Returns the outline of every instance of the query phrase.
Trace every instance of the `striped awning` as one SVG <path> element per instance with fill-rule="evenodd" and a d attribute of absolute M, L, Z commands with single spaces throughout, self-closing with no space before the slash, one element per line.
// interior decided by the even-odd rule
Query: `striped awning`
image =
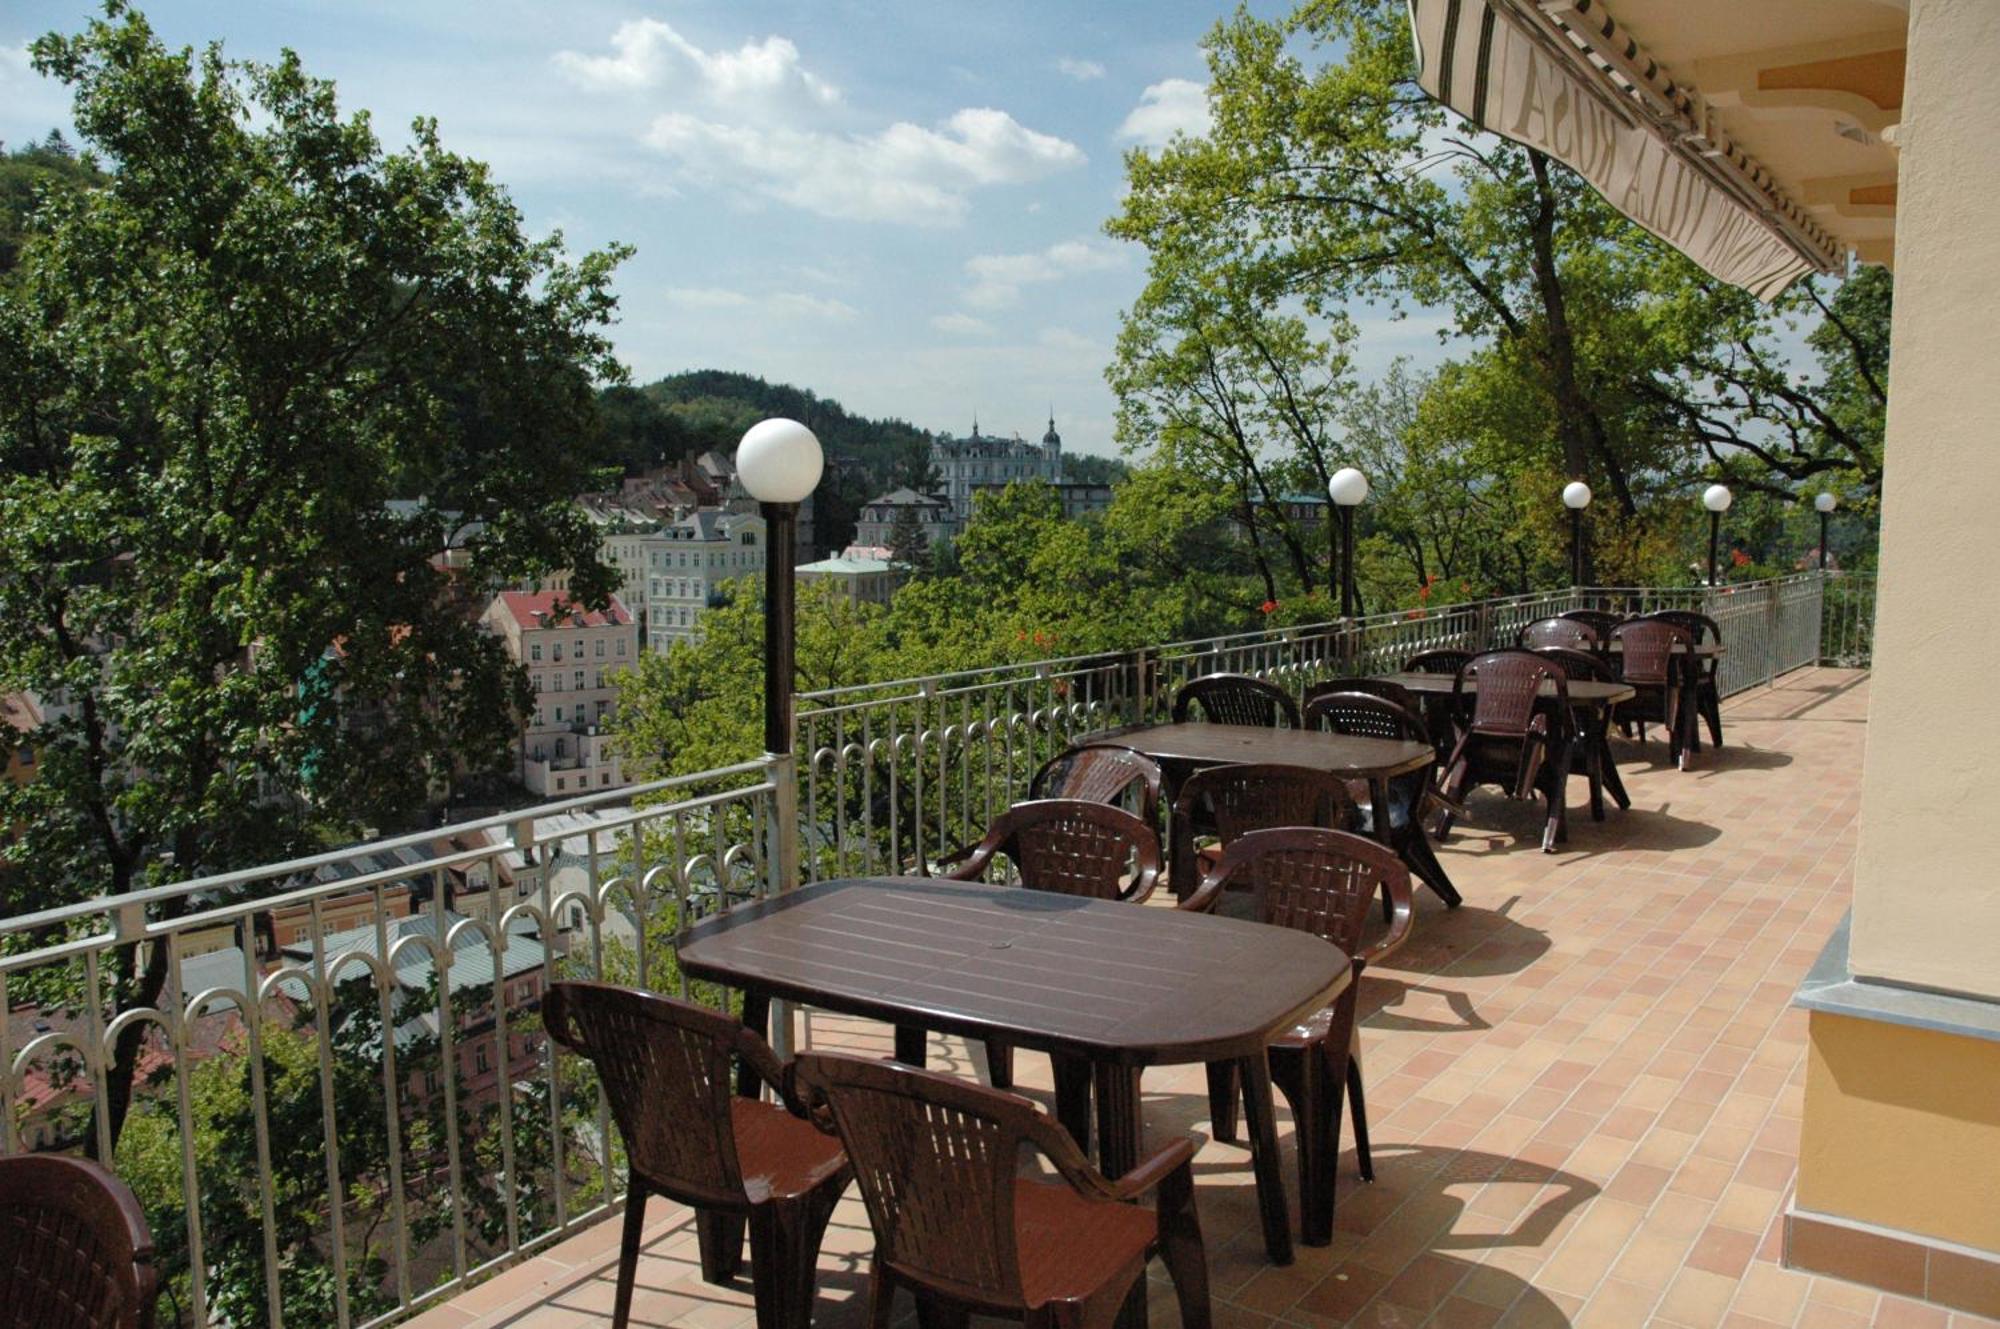
<path fill-rule="evenodd" d="M 1845 259 L 1841 250 L 1718 125 L 1697 91 L 1678 85 L 1606 14 L 1602 0 L 1408 0 L 1422 88 L 1482 128 L 1541 151 L 1577 170 L 1612 206 L 1716 276 L 1770 301 L 1808 271 L 1837 271 Z"/>

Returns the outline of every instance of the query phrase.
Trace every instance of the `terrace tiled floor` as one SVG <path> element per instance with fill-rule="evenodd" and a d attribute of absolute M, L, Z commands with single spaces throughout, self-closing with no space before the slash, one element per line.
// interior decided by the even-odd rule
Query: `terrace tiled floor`
<path fill-rule="evenodd" d="M 1810 670 L 1731 701 L 1725 747 L 1685 773 L 1665 767 L 1663 744 L 1618 748 L 1635 807 L 1598 825 L 1575 811 L 1566 853 L 1536 853 L 1533 813 L 1488 793 L 1442 853 L 1467 902 L 1449 914 L 1421 889 L 1413 942 L 1365 981 L 1367 1080 L 1378 1182 L 1363 1186 L 1345 1154 L 1335 1241 L 1280 1269 L 1263 1260 L 1245 1149 L 1205 1142 L 1197 1159 L 1198 1195 L 1222 1328 L 1366 1326 L 1961 1326 L 1990 1323 L 1779 1266 L 1779 1220 L 1794 1174 L 1804 1076 L 1804 1018 L 1787 1001 L 1848 904 L 1866 709 L 1867 675 Z M 419 1319 L 424 1329 L 558 1329 L 609 1324 L 619 1224 L 609 1221 Z M 700 1283 L 689 1215 L 656 1199 L 634 1316 L 636 1325 L 736 1329 L 753 1319 L 747 1280 L 726 1289 Z M 865 1215 L 850 1191 L 820 1258 L 817 1325 L 859 1326 L 868 1238 Z M 1149 1133 L 1206 1132 L 1207 1105 L 1199 1067 L 1149 1072 L 1144 1087 Z M 819 1014 L 808 1021 L 812 1042 L 888 1051 L 887 1030 Z M 1178 1317 L 1167 1287 L 1154 1282 L 1152 1324 L 1170 1329 Z M 937 1039 L 933 1063 L 972 1071 L 963 1045 Z M 1046 1061 L 1021 1054 L 1027 1083 L 1046 1083 Z M 1279 1100 L 1290 1182 L 1290 1131 Z"/>

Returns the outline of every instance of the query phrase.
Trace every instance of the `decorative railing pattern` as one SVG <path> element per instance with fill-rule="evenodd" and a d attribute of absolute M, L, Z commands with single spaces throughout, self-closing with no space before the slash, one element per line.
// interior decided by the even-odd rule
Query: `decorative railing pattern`
<path fill-rule="evenodd" d="M 1873 578 L 1813 573 L 1711 588 L 1585 587 L 1469 602 L 1428 610 L 1246 632 L 1096 656 L 1060 658 L 801 694 L 795 733 L 804 833 L 802 862 L 808 878 L 911 870 L 972 839 L 996 811 L 1022 796 L 1037 767 L 1080 735 L 1121 724 L 1166 718 L 1176 690 L 1191 679 L 1217 672 L 1246 673 L 1278 682 L 1298 695 L 1322 680 L 1392 671 L 1421 650 L 1446 647 L 1480 650 L 1512 645 L 1522 626 L 1544 617 L 1586 607 L 1634 614 L 1688 608 L 1715 618 L 1728 649 L 1718 669 L 1718 689 L 1728 696 L 1826 658 L 1825 642 L 1838 640 L 1838 661 L 1864 664 L 1873 608 Z"/>
<path fill-rule="evenodd" d="M 1728 649 L 1717 680 L 1728 695 L 1816 662 L 1865 667 L 1872 645 L 1873 577 L 1814 573 L 1719 588 L 1587 587 L 865 685 L 799 697 L 794 757 L 778 757 L 0 922 L 0 1149 L 87 1148 L 114 1161 L 147 1199 L 171 1293 L 161 1323 L 381 1325 L 435 1302 L 614 1209 L 624 1180 L 609 1110 L 586 1068 L 550 1057 L 536 1013 L 549 981 L 597 977 L 688 994 L 675 957 L 684 929 L 708 911 L 803 880 L 919 869 L 970 839 L 1025 788 L 1039 765 L 1085 732 L 1166 716 L 1181 684 L 1214 671 L 1256 674 L 1299 692 L 1325 679 L 1388 671 L 1425 648 L 1508 646 L 1527 622 L 1571 609 L 1697 609 L 1718 620 Z M 131 1029 L 142 1043 L 139 1084 L 118 1141 L 106 1105 L 120 1041 Z M 158 1001 L 131 1003 L 132 976 L 159 959 L 168 977 Z"/>
<path fill-rule="evenodd" d="M 135 1181 L 160 1243 L 167 1291 L 162 1324 L 383 1324 L 462 1289 L 481 1275 L 604 1215 L 623 1186 L 608 1108 L 587 1075 L 550 1057 L 536 1014 L 546 984 L 563 977 L 602 978 L 688 992 L 673 962 L 675 940 L 692 921 L 723 903 L 774 889 L 776 829 L 790 803 L 790 763 L 778 758 L 591 796 L 302 859 L 13 919 L 0 925 L 0 1153 L 31 1147 L 87 1147 Z M 107 1110 L 120 1035 L 141 1028 L 140 1082 L 116 1144 Z M 129 1005 L 130 976 L 163 956 L 167 982 L 157 1002 Z"/>

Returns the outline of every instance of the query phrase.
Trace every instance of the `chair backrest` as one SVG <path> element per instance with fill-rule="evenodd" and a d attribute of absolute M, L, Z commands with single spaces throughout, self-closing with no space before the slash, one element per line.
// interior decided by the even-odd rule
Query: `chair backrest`
<path fill-rule="evenodd" d="M 1529 649 L 1556 647 L 1571 649 L 1590 649 L 1599 645 L 1600 635 L 1593 626 L 1584 621 L 1560 617 L 1537 620 L 1523 627 L 1517 635 L 1516 645 Z"/>
<path fill-rule="evenodd" d="M 557 1044 L 594 1062 L 633 1169 L 649 1184 L 686 1203 L 746 1203 L 746 1197 L 732 1123 L 733 1051 L 744 1027 L 723 1012 L 646 991 L 592 982 L 558 982 L 550 986 L 541 1009 L 548 1034 Z"/>
<path fill-rule="evenodd" d="M 1455 675 L 1475 656 L 1472 651 L 1455 649 L 1433 649 L 1413 656 L 1406 660 L 1403 667 L 1406 672 Z"/>
<path fill-rule="evenodd" d="M 1661 610 L 1644 616 L 1649 619 L 1669 623 L 1680 627 L 1687 632 L 1692 643 L 1698 645 L 1711 641 L 1719 643 L 1721 638 L 1719 625 L 1715 619 L 1699 612 L 1686 610 Z"/>
<path fill-rule="evenodd" d="M 1349 832 L 1311 828 L 1285 828 L 1250 832 L 1228 846 L 1203 885 L 1247 886 L 1254 891 L 1253 916 L 1266 923 L 1313 933 L 1340 947 L 1360 964 L 1380 957 L 1400 941 L 1409 928 L 1409 871 L 1393 850 L 1378 841 Z M 1386 887 L 1402 916 L 1393 922 L 1386 943 L 1364 950 L 1362 942 L 1364 923 Z"/>
<path fill-rule="evenodd" d="M 1357 690 L 1322 693 L 1310 700 L 1304 710 L 1305 728 L 1353 736 L 1415 741 L 1428 745 L 1431 741 L 1427 726 L 1411 707 L 1376 694 Z"/>
<path fill-rule="evenodd" d="M 1172 718 L 1177 724 L 1193 718 L 1220 723 L 1278 728 L 1281 720 L 1295 729 L 1300 725 L 1299 711 L 1290 694 L 1274 684 L 1247 675 L 1214 674 L 1191 681 L 1178 690 L 1173 701 Z"/>
<path fill-rule="evenodd" d="M 1617 667 L 1602 656 L 1590 651 L 1550 646 L 1534 648 L 1536 653 L 1562 666 L 1570 680 L 1617 681 Z"/>
<path fill-rule="evenodd" d="M 1158 835 L 1152 825 L 1117 807 L 1074 799 L 1043 799 L 1016 804 L 994 820 L 969 866 L 982 869 L 992 853 L 1003 854 L 1014 863 L 1023 888 L 1095 899 L 1142 898 L 1151 892 L 1163 862 Z"/>
<path fill-rule="evenodd" d="M 1290 765 L 1253 763 L 1212 767 L 1196 772 L 1183 783 L 1175 809 L 1184 826 L 1197 813 L 1225 845 L 1249 831 L 1274 827 L 1339 826 L 1353 803 L 1342 780 L 1329 772 Z"/>
<path fill-rule="evenodd" d="M 1023 1147 L 1035 1144 L 1038 1109 L 1025 1099 L 964 1080 L 871 1059 L 834 1053 L 804 1052 L 795 1060 L 796 1080 L 815 1117 L 838 1133 L 854 1172 L 878 1246 L 877 1257 L 904 1276 L 979 1304 L 1020 1305 L 1024 1299 L 1015 1218 L 1015 1182 Z"/>
<path fill-rule="evenodd" d="M 1466 680 L 1475 679 L 1477 684 L 1470 711 L 1470 732 L 1501 737 L 1521 737 L 1529 732 L 1545 681 L 1554 683 L 1557 703 L 1552 713 L 1558 724 L 1567 723 L 1567 675 L 1560 665 L 1533 651 L 1514 649 L 1486 653 L 1472 659 L 1459 673 L 1454 694 L 1462 699 Z"/>
<path fill-rule="evenodd" d="M 1101 743 L 1072 747 L 1048 760 L 1030 780 L 1028 791 L 1030 800 L 1055 798 L 1102 803 L 1131 810 L 1149 825 L 1157 825 L 1162 786 L 1162 769 L 1152 757 L 1124 745 Z M 1128 800 L 1137 801 L 1137 808 L 1128 806 Z"/>
<path fill-rule="evenodd" d="M 1673 652 L 1694 640 L 1689 630 L 1663 618 L 1649 617 L 1620 625 L 1615 631 L 1612 639 L 1620 644 L 1619 664 L 1623 680 L 1631 683 L 1665 686 L 1673 677 Z"/>
<path fill-rule="evenodd" d="M 1602 610 L 1581 609 L 1566 611 L 1557 617 L 1586 623 L 1595 630 L 1600 641 L 1608 640 L 1611 630 L 1629 616 L 1614 612 Z"/>
<path fill-rule="evenodd" d="M 1421 707 L 1414 693 L 1400 684 L 1389 680 L 1365 678 L 1342 678 L 1314 684 L 1307 687 L 1304 698 L 1309 712 L 1311 703 L 1319 697 L 1337 693 L 1363 693 L 1383 698 L 1393 702 L 1414 714 L 1420 713 Z M 1308 720 L 1307 727 L 1312 727 Z"/>
<path fill-rule="evenodd" d="M 121 1179 L 94 1162 L 52 1153 L 0 1157 L 0 1309 L 10 1323 L 38 1329 L 152 1329 L 157 1283 L 153 1240 L 135 1196 Z"/>

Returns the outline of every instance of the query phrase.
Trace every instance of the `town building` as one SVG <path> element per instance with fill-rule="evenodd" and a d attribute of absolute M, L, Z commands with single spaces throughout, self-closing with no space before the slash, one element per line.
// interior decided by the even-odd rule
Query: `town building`
<path fill-rule="evenodd" d="M 604 611 L 581 610 L 560 591 L 505 592 L 495 598 L 483 619 L 487 627 L 502 638 L 511 657 L 529 672 L 535 705 L 524 726 L 519 751 L 520 780 L 535 794 L 557 796 L 618 787 L 625 783 L 621 763 L 605 726 L 616 700 L 616 673 L 635 665 L 640 647 L 636 620 L 615 596 Z"/>
<path fill-rule="evenodd" d="M 930 546 L 954 538 L 963 527 L 963 521 L 956 514 L 951 503 L 939 495 L 924 495 L 903 486 L 863 504 L 857 520 L 854 544 L 888 549 L 892 545 L 896 528 L 906 512 L 911 514 Z"/>
<path fill-rule="evenodd" d="M 796 573 L 800 583 L 829 582 L 837 585 L 852 603 L 888 604 L 904 576 L 886 557 L 851 557 L 844 555 L 797 566 Z"/>
<path fill-rule="evenodd" d="M 956 530 L 961 530 L 971 515 L 974 488 L 985 485 L 1003 486 L 1014 481 L 1040 480 L 1059 485 L 1063 477 L 1061 442 L 1052 413 L 1041 443 L 1033 444 L 1016 436 L 1005 439 L 982 434 L 975 418 L 971 434 L 964 438 L 934 437 L 929 462 L 939 478 L 939 492 L 951 509 Z M 857 534 L 857 543 L 872 543 L 862 535 Z"/>
<path fill-rule="evenodd" d="M 1051 485 L 1060 500 L 1064 519 L 1077 520 L 1110 508 L 1114 493 L 1113 487 L 1108 484 L 1077 483 L 1062 482 Z M 975 502 L 980 494 L 999 494 L 1014 481 L 1002 482 L 984 482 L 973 485 L 973 495 Z"/>
<path fill-rule="evenodd" d="M 699 631 L 702 613 L 721 602 L 719 586 L 725 582 L 762 573 L 766 558 L 766 525 L 761 515 L 699 508 L 664 530 L 645 536 L 637 544 L 644 572 L 645 642 L 648 649 L 664 652 L 676 641 L 689 639 Z"/>

